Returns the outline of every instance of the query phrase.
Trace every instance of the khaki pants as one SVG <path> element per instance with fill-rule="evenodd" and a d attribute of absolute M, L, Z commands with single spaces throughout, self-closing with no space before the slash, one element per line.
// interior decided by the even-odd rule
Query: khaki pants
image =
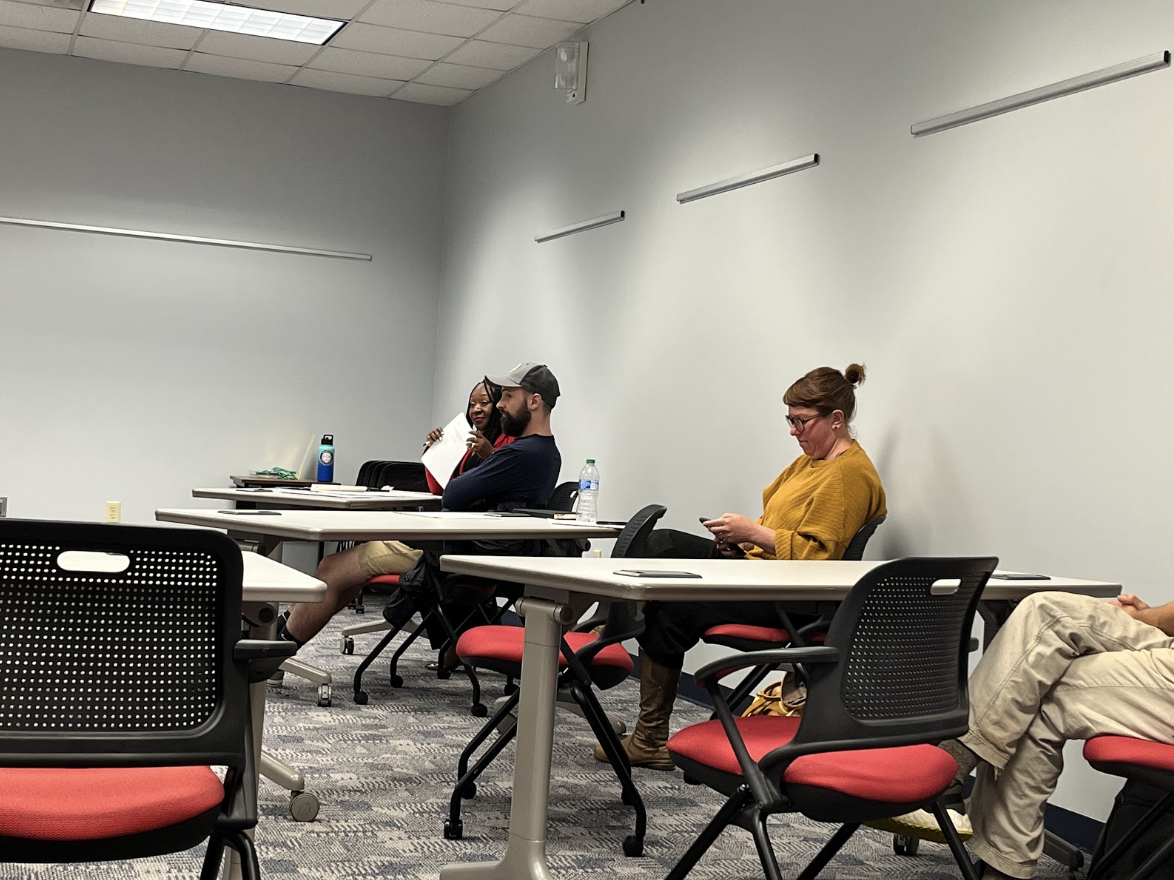
<path fill-rule="evenodd" d="M 969 811 L 974 830 L 971 848 L 989 865 L 1015 878 L 1032 878 L 1043 847 L 1043 810 L 1056 785 L 1063 766 L 1062 747 L 1067 740 L 1084 740 L 1103 733 L 1174 742 L 1174 640 L 1156 628 L 1131 619 L 1124 611 L 1099 599 L 1058 592 L 1035 594 L 1020 604 L 982 658 L 970 680 L 970 731 L 961 741 L 982 758 Z"/>

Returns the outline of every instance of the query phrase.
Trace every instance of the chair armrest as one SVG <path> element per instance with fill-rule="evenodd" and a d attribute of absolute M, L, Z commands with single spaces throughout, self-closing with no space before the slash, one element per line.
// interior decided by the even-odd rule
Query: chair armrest
<path fill-rule="evenodd" d="M 278 669 L 282 662 L 295 654 L 298 646 L 293 642 L 282 640 L 268 640 L 240 639 L 234 649 L 234 660 L 239 663 L 247 664 L 249 668 L 248 678 L 250 683 L 258 683 L 267 679 Z"/>
<path fill-rule="evenodd" d="M 741 653 L 722 658 L 705 665 L 693 675 L 697 685 L 704 686 L 741 669 L 763 665 L 835 663 L 840 660 L 840 652 L 836 648 L 828 646 L 812 646 L 805 647 Z"/>

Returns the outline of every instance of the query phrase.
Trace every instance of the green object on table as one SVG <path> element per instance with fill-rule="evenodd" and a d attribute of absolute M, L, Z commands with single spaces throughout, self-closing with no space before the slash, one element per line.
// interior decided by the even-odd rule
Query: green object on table
<path fill-rule="evenodd" d="M 272 476 L 287 480 L 297 480 L 297 472 L 291 470 L 279 467 L 273 467 L 268 469 L 255 472 L 256 476 Z"/>

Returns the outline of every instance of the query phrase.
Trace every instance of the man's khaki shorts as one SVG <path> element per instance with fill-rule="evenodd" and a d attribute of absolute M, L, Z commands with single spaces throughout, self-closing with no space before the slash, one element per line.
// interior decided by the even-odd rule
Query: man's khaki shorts
<path fill-rule="evenodd" d="M 420 558 L 422 551 L 414 549 L 399 541 L 372 541 L 358 545 L 355 549 L 357 561 L 362 574 L 369 579 L 377 575 L 402 574 L 410 570 Z"/>

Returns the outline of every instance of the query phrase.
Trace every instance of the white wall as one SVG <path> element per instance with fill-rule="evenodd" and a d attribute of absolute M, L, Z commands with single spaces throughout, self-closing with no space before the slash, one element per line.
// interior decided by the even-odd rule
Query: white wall
<path fill-rule="evenodd" d="M 1167 547 L 1174 472 L 1162 464 L 1174 434 L 1174 415 L 1165 403 L 1174 315 L 1174 228 L 1166 211 L 1174 192 L 1168 146 L 1174 134 L 1174 72 L 1165 70 L 923 139 L 908 134 L 911 123 L 1174 46 L 1174 6 L 1166 2 L 1075 0 L 776 2 L 772 0 L 651 0 L 630 5 L 592 29 L 587 103 L 568 107 L 553 93 L 550 52 L 459 106 L 453 115 L 436 409 L 451 412 L 476 375 L 526 359 L 547 361 L 560 378 L 565 396 L 553 417 L 568 479 L 587 455 L 599 458 L 603 515 L 622 516 L 653 500 L 669 505 L 666 524 L 696 530 L 696 516 L 761 510 L 759 492 L 799 451 L 786 432 L 780 396 L 789 383 L 811 367 L 864 361 L 871 373 L 860 394 L 859 435 L 885 479 L 891 513 L 869 555 L 997 553 L 1006 567 L 1119 581 L 1155 602 L 1173 599 Z M 814 152 L 824 160 L 817 169 L 691 205 L 677 206 L 674 193 Z M 1113 784 L 1082 768 L 1067 776 L 1058 803 L 1103 818 Z M 622 208 L 626 222 L 541 246 L 535 234 Z"/>
<path fill-rule="evenodd" d="M 192 506 L 192 485 L 219 485 L 250 468 L 297 464 L 311 434 L 335 433 L 339 480 L 351 480 L 363 459 L 416 456 L 431 410 L 448 115 L 442 108 L 0 49 L 0 215 L 367 253 L 372 262 L 355 262 L 0 226 L 0 494 L 9 496 L 9 515 L 98 519 L 106 499 L 123 500 L 123 520 L 149 522 L 158 506 Z"/>

